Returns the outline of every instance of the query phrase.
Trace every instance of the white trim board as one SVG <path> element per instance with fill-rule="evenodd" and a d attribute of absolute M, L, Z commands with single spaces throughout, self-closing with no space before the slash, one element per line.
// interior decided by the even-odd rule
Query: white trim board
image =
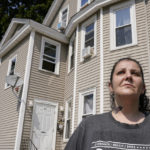
<path fill-rule="evenodd" d="M 24 86 L 21 99 L 21 104 L 19 114 L 19 116 L 17 130 L 15 144 L 14 150 L 20 150 L 21 139 L 22 137 L 23 125 L 25 112 L 26 106 L 27 97 L 29 82 L 31 67 L 32 60 L 33 50 L 34 44 L 35 32 L 31 32 L 29 42 L 28 52 L 27 56 L 26 65 L 24 79 Z"/>

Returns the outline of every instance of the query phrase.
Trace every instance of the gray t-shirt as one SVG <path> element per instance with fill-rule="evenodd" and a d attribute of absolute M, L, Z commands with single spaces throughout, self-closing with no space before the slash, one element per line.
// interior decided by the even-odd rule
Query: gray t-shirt
<path fill-rule="evenodd" d="M 100 115 L 96 115 L 89 117 L 82 121 L 73 134 L 70 139 L 65 148 L 65 150 L 150 150 L 150 115 L 147 115 L 145 119 L 142 123 L 134 125 L 124 124 L 126 123 L 121 123 L 115 120 L 112 116 L 111 112 L 107 113 L 105 113 Z"/>

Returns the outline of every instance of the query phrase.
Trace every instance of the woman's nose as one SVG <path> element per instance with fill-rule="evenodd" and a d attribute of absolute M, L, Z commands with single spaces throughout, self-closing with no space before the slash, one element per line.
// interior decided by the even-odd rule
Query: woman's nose
<path fill-rule="evenodd" d="M 126 80 L 132 81 L 132 74 L 130 72 L 126 72 Z"/>

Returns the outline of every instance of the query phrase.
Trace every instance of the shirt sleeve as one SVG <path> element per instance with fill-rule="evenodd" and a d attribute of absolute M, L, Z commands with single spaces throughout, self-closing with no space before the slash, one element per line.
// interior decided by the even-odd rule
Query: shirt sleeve
<path fill-rule="evenodd" d="M 83 150 L 84 135 L 85 131 L 85 123 L 83 120 L 74 132 L 68 142 L 64 150 Z"/>

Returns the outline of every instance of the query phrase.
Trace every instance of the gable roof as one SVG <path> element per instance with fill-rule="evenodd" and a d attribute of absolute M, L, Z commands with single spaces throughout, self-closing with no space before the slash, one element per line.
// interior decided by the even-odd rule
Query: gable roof
<path fill-rule="evenodd" d="M 2 40 L 0 47 L 0 57 L 1 57 L 5 54 L 18 43 L 27 35 L 32 31 L 35 31 L 42 34 L 43 35 L 45 35 L 53 39 L 61 42 L 64 43 L 68 44 L 68 41 L 65 35 L 53 29 L 39 23 L 29 19 L 19 19 L 13 18 L 11 22 Z M 18 30 L 18 31 L 16 30 L 19 25 L 21 25 Z"/>
<path fill-rule="evenodd" d="M 45 17 L 43 21 L 43 24 L 47 26 L 49 26 L 53 20 L 55 16 L 58 11 L 64 0 L 54 0 L 51 6 L 48 11 L 48 12 Z"/>
<path fill-rule="evenodd" d="M 7 27 L 7 31 L 6 31 L 4 36 L 0 44 L 0 47 L 2 47 L 2 45 L 8 41 L 15 33 L 16 32 L 18 32 L 16 30 L 19 25 L 23 25 L 22 26 L 26 24 L 27 22 L 27 20 L 17 19 L 12 19 L 12 20 L 8 28 Z"/>

